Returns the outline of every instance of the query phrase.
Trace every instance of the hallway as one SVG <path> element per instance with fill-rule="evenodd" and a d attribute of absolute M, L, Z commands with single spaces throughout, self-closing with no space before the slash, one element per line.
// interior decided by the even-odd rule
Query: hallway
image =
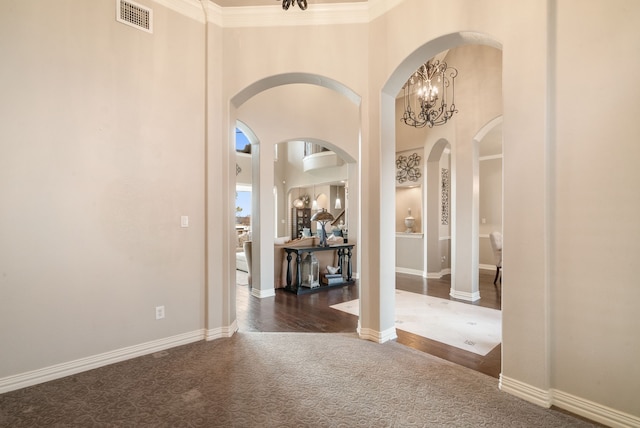
<path fill-rule="evenodd" d="M 237 287 L 237 318 L 240 331 L 282 332 L 321 332 L 330 333 L 355 332 L 357 325 L 358 317 L 330 308 L 331 305 L 359 298 L 357 285 L 323 291 L 306 295 L 297 296 L 278 289 L 274 298 L 259 299 L 250 295 L 249 288 L 240 281 Z M 485 356 L 475 354 L 397 329 L 397 342 L 491 376 L 498 378 L 501 368 L 501 346 L 499 345 Z M 439 279 L 426 279 L 418 276 L 403 274 L 396 274 L 396 289 L 442 298 L 449 299 L 450 275 Z M 493 284 L 494 272 L 481 270 L 479 279 L 481 299 L 474 304 L 494 309 L 500 309 L 501 302 L 496 288 Z"/>

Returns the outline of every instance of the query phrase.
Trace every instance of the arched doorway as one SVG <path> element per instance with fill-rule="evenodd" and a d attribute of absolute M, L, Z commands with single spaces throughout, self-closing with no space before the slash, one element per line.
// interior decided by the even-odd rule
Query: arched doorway
<path fill-rule="evenodd" d="M 287 207 L 275 200 L 273 190 L 275 185 L 278 195 L 286 199 L 288 186 L 286 176 L 281 176 L 274 168 L 278 147 L 278 161 L 287 157 L 287 153 L 280 153 L 279 146 L 289 141 L 306 141 L 319 143 L 329 148 L 347 162 L 348 182 L 357 188 L 358 179 L 357 164 L 360 122 L 359 97 L 343 85 L 325 77 L 296 73 L 266 78 L 253 84 L 232 98 L 233 117 L 249 125 L 258 138 L 252 148 L 253 201 L 252 226 L 252 295 L 260 298 L 273 297 L 274 258 L 273 249 L 275 236 L 284 217 L 279 217 L 278 210 L 284 215 Z M 323 107 L 320 111 L 312 105 L 307 111 L 298 105 L 291 105 L 285 100 L 309 98 L 313 93 L 313 99 Z M 353 192 L 348 222 L 357 226 L 358 218 L 357 192 Z M 272 109 L 272 105 L 281 105 L 279 110 Z M 276 210 L 274 204 L 283 205 Z M 352 239 L 357 242 L 357 234 Z"/>
<path fill-rule="evenodd" d="M 473 121 L 484 114 L 494 114 L 493 111 L 477 113 L 480 106 L 473 102 L 468 102 L 466 116 L 461 113 L 452 119 L 449 130 L 440 130 L 434 133 L 436 141 L 425 145 L 436 147 L 440 144 L 443 148 L 447 140 L 451 145 L 451 190 L 450 207 L 451 243 L 451 297 L 472 302 L 480 299 L 477 274 L 478 270 L 478 241 L 477 154 L 474 150 L 473 137 L 481 125 Z M 475 47 L 494 51 L 501 55 L 500 46 L 496 41 L 485 35 L 466 33 L 454 33 L 439 38 L 425 44 L 408 56 L 395 70 L 387 81 L 382 91 L 381 110 L 382 136 L 398 135 L 395 128 L 402 125 L 392 120 L 397 115 L 388 115 L 395 103 L 396 95 L 409 76 L 423 63 L 444 50 L 462 49 L 466 55 Z M 381 200 L 390 198 L 385 181 L 393 181 L 391 174 L 394 169 L 391 163 L 395 157 L 395 138 L 392 145 L 387 139 L 381 146 Z M 390 328 L 391 324 L 385 315 L 394 304 L 393 288 L 386 282 L 380 282 L 380 301 L 387 304 L 380 307 L 382 328 Z M 463 80 L 459 73 L 457 82 L 456 104 L 461 108 L 460 95 L 466 96 L 470 99 L 480 91 L 481 85 L 473 86 L 467 76 L 467 84 L 458 85 Z M 394 254 L 389 254 L 389 249 L 394 249 L 391 236 L 381 226 L 380 237 L 381 260 L 395 260 Z M 425 264 L 428 263 L 429 251 L 438 254 L 442 251 L 432 242 L 430 247 L 427 243 Z M 380 278 L 390 278 L 389 266 L 380 265 Z M 391 212 L 385 212 L 389 209 L 381 204 L 381 217 L 391 216 Z M 498 94 L 499 105 L 493 107 L 502 114 L 501 93 Z M 460 54 L 457 59 L 465 60 L 464 55 Z M 502 82 L 498 79 L 498 89 Z M 432 179 L 437 178 L 434 172 Z"/>

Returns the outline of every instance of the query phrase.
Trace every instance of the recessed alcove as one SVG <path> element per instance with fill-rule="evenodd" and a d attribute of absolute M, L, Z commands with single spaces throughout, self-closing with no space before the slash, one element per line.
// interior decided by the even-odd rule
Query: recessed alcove
<path fill-rule="evenodd" d="M 422 206 L 423 202 L 421 185 L 414 185 L 412 186 L 398 186 L 396 189 L 396 233 L 422 233 Z M 414 225 L 412 231 L 408 231 L 405 223 L 405 219 L 410 216 L 414 218 Z"/>

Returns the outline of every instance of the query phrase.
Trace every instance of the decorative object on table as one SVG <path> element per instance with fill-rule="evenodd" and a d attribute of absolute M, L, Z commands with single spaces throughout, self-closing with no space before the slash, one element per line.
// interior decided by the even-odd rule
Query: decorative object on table
<path fill-rule="evenodd" d="M 320 286 L 319 277 L 319 262 L 317 258 L 314 253 L 308 253 L 304 260 L 302 261 L 301 278 L 301 286 L 312 288 Z"/>
<path fill-rule="evenodd" d="M 328 247 L 327 240 L 327 236 L 325 227 L 326 223 L 335 220 L 332 214 L 328 212 L 323 208 L 315 213 L 311 218 L 311 221 L 315 221 L 321 223 L 321 238 L 319 246 L 324 247 Z"/>
<path fill-rule="evenodd" d="M 442 180 L 441 187 L 441 225 L 448 225 L 449 223 L 449 170 L 445 168 L 442 168 L 441 175 Z"/>
<path fill-rule="evenodd" d="M 409 79 L 404 86 L 404 112 L 401 119 L 405 124 L 418 128 L 426 126 L 431 127 L 444 124 L 458 111 L 455 106 L 455 82 L 458 72 L 455 68 L 448 66 L 446 62 L 435 60 L 423 64 Z M 450 97 L 451 104 L 447 105 Z"/>
<path fill-rule="evenodd" d="M 407 181 L 416 182 L 421 178 L 421 172 L 419 167 L 421 158 L 416 152 L 407 157 L 403 155 L 398 156 L 396 163 L 396 167 L 398 170 L 396 174 L 396 178 L 397 182 L 401 184 Z"/>
<path fill-rule="evenodd" d="M 308 5 L 308 4 L 307 0 L 276 0 L 278 1 L 282 1 L 282 7 L 284 10 L 288 10 L 290 6 L 297 4 L 300 9 L 302 10 L 306 10 Z"/>
<path fill-rule="evenodd" d="M 339 267 L 329 266 L 327 266 L 326 269 L 328 274 L 331 275 L 337 274 L 337 273 L 340 269 Z"/>
<path fill-rule="evenodd" d="M 411 214 L 411 208 L 408 208 L 408 215 L 404 220 L 405 226 L 406 228 L 405 233 L 413 233 L 413 228 L 415 224 L 415 219 Z"/>
<path fill-rule="evenodd" d="M 343 283 L 344 281 L 342 274 L 338 273 L 334 274 L 325 274 L 324 277 L 323 283 L 326 285 L 331 285 Z"/>

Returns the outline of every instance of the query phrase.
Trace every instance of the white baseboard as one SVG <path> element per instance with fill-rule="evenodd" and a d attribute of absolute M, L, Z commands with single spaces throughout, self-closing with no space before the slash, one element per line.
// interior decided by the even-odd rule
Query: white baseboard
<path fill-rule="evenodd" d="M 0 379 L 0 394 L 68 376 L 145 355 L 194 342 L 204 339 L 204 329 L 194 331 L 115 350 L 96 355 L 19 374 Z"/>
<path fill-rule="evenodd" d="M 479 269 L 488 270 L 494 271 L 495 273 L 496 267 L 495 265 L 485 264 L 479 264 Z"/>
<path fill-rule="evenodd" d="M 451 297 L 457 299 L 467 301 L 474 302 L 480 299 L 480 295 L 478 291 L 471 293 L 455 290 L 452 289 L 449 294 Z"/>
<path fill-rule="evenodd" d="M 640 426 L 640 417 L 625 413 L 559 390 L 553 389 L 547 391 L 504 376 L 500 374 L 499 388 L 503 391 L 537 405 L 547 408 L 555 406 L 591 420 L 612 427 L 636 427 Z"/>
<path fill-rule="evenodd" d="M 503 391 L 545 408 L 549 408 L 552 404 L 550 395 L 548 391 L 529 385 L 514 379 L 508 378 L 500 374 L 499 383 L 499 389 Z"/>
<path fill-rule="evenodd" d="M 411 275 L 424 276 L 424 272 L 421 270 L 406 268 L 400 267 L 396 267 L 396 273 L 407 274 Z"/>
<path fill-rule="evenodd" d="M 397 338 L 395 326 L 389 329 L 381 332 L 370 329 L 358 327 L 358 331 L 359 337 L 362 339 L 369 340 L 378 343 L 384 343 L 388 341 L 393 340 Z"/>
<path fill-rule="evenodd" d="M 205 340 L 209 341 L 222 338 L 227 338 L 232 336 L 238 329 L 237 320 L 234 320 L 230 326 L 221 327 L 213 329 L 206 330 Z"/>
<path fill-rule="evenodd" d="M 557 390 L 552 390 L 552 399 L 553 405 L 589 419 L 611 427 L 640 427 L 640 417 L 634 416 L 573 395 Z"/>
<path fill-rule="evenodd" d="M 426 278 L 429 279 L 439 279 L 443 277 L 445 275 L 447 275 L 451 273 L 451 269 L 450 268 L 446 268 L 438 272 L 433 272 L 427 273 Z"/>
<path fill-rule="evenodd" d="M 267 290 L 258 289 L 254 287 L 252 287 L 251 291 L 251 295 L 260 298 L 274 297 L 275 295 L 275 290 L 274 288 L 266 289 Z"/>

